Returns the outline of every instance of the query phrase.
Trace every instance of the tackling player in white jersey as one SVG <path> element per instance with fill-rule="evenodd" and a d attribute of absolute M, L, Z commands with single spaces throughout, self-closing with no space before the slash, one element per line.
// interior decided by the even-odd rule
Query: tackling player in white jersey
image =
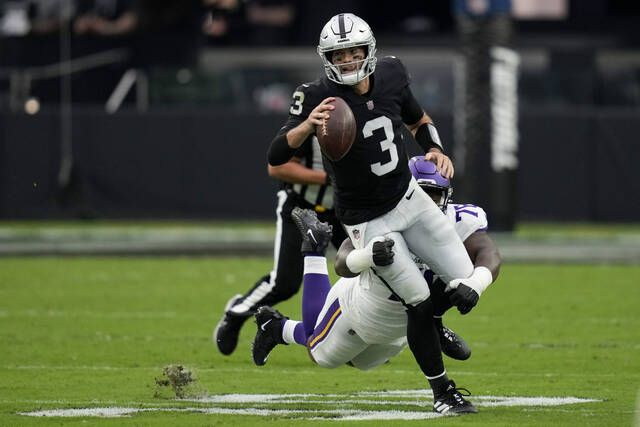
<path fill-rule="evenodd" d="M 393 263 L 393 244 L 391 240 L 376 239 L 367 248 L 355 249 L 348 238 L 337 253 L 336 270 L 342 277 L 332 288 L 329 282 L 326 259 L 323 254 L 329 239 L 330 227 L 318 221 L 311 211 L 298 210 L 293 213 L 294 220 L 306 238 L 302 248 L 305 255 L 302 322 L 287 319 L 271 307 L 261 307 L 256 316 L 258 332 L 254 341 L 253 355 L 255 364 L 264 365 L 270 351 L 278 344 L 298 343 L 307 347 L 313 360 L 322 367 L 334 368 L 347 363 L 359 369 L 366 370 L 379 366 L 401 352 L 407 344 L 406 335 L 407 316 L 406 308 L 375 271 L 377 267 Z M 440 335 L 443 352 L 457 359 L 469 358 L 470 351 L 462 339 L 442 325 L 441 315 L 455 304 L 462 314 L 468 313 L 476 304 L 480 295 L 497 277 L 501 261 L 496 246 L 487 234 L 487 219 L 483 209 L 474 205 L 448 204 L 452 190 L 447 179 L 438 174 L 434 165 L 420 157 L 410 159 L 410 169 L 420 186 L 440 205 L 463 242 L 474 264 L 476 281 L 466 280 L 464 285 L 456 281 L 445 284 L 420 260 L 416 259 L 432 291 L 436 327 L 448 333 Z M 476 412 L 475 407 L 463 398 L 453 384 L 448 398 L 434 401 L 434 411 L 441 413 L 465 413 Z M 346 265 L 358 265 L 352 260 L 347 264 L 347 257 L 360 258 L 363 269 L 359 274 L 350 270 Z"/>

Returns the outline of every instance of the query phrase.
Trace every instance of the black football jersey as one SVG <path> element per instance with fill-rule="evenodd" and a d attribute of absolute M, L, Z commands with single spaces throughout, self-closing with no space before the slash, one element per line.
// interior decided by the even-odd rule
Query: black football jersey
<path fill-rule="evenodd" d="M 291 189 L 312 206 L 321 207 L 324 209 L 332 209 L 334 204 L 333 197 L 333 190 L 331 186 L 326 184 L 321 185 L 313 184 L 294 184 L 282 181 L 282 188 L 287 189 Z M 316 170 L 324 170 L 322 155 L 318 141 L 316 137 L 311 137 L 304 142 L 296 151 L 294 157 L 298 158 L 305 167 Z"/>
<path fill-rule="evenodd" d="M 332 161 L 323 155 L 324 166 L 331 178 L 334 189 L 336 215 L 344 224 L 353 225 L 368 221 L 384 214 L 394 208 L 407 189 L 411 176 L 407 163 L 407 151 L 402 130 L 405 123 L 415 123 L 422 117 L 414 111 L 409 112 L 406 105 L 409 77 L 403 64 L 396 57 L 386 57 L 379 60 L 374 73 L 370 76 L 371 84 L 369 92 L 363 95 L 356 94 L 350 86 L 336 84 L 324 77 L 298 87 L 294 93 L 289 118 L 280 132 L 285 132 L 295 127 L 307 118 L 311 111 L 325 98 L 335 96 L 343 98 L 352 109 L 356 122 L 356 138 L 350 150 L 340 161 Z"/>

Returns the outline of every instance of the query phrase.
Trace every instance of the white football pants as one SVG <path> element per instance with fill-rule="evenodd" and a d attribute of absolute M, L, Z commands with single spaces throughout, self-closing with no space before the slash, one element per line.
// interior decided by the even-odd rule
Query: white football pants
<path fill-rule="evenodd" d="M 390 337 L 389 344 L 367 344 L 354 331 L 355 325 L 346 312 L 343 312 L 339 301 L 348 289 L 348 282 L 340 279 L 332 288 L 318 317 L 316 325 L 326 325 L 321 333 L 311 339 L 308 346 L 311 356 L 318 365 L 325 368 L 335 368 L 344 365 L 349 362 L 355 367 L 361 370 L 368 370 L 385 363 L 390 359 L 400 353 L 406 346 L 406 337 Z M 313 342 L 316 338 L 317 343 Z"/>
<path fill-rule="evenodd" d="M 428 285 L 414 261 L 412 254 L 416 255 L 447 283 L 453 279 L 468 278 L 473 272 L 473 265 L 460 238 L 455 231 L 454 227 L 437 205 L 419 186 L 413 176 L 406 193 L 394 209 L 379 217 L 365 223 L 345 226 L 355 248 L 359 249 L 365 247 L 370 240 L 376 237 L 383 236 L 394 240 L 394 261 L 391 265 L 383 267 L 373 267 L 376 274 L 385 281 L 388 287 L 407 305 L 415 306 L 428 298 L 430 294 Z"/>

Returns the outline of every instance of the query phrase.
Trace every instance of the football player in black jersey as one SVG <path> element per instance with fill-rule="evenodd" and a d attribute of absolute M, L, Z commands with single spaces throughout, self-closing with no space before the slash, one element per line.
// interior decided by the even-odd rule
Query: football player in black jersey
<path fill-rule="evenodd" d="M 268 167 L 269 175 L 281 181 L 282 185 L 277 195 L 276 215 L 277 219 L 274 246 L 274 263 L 272 271 L 262 277 L 243 295 L 239 294 L 232 297 L 227 303 L 222 317 L 214 329 L 213 339 L 222 355 L 230 355 L 236 350 L 240 331 L 246 320 L 254 315 L 258 307 L 265 305 L 274 305 L 290 298 L 298 292 L 301 286 L 303 274 L 303 258 L 300 252 L 301 238 L 297 228 L 291 218 L 291 211 L 297 207 L 314 210 L 322 221 L 332 224 L 334 231 L 332 241 L 337 249 L 347 236 L 336 217 L 333 207 L 333 191 L 323 167 L 320 149 L 316 138 L 310 138 L 296 152 L 292 159 L 281 165 Z"/>
<path fill-rule="evenodd" d="M 429 196 L 421 190 L 407 167 L 407 155 L 402 128 L 406 125 L 412 132 L 417 142 L 426 152 L 425 158 L 436 163 L 439 172 L 447 179 L 453 176 L 453 165 L 444 153 L 433 122 L 416 101 L 410 89 L 407 71 L 399 59 L 394 57 L 376 58 L 376 41 L 366 21 L 350 13 L 343 13 L 333 17 L 322 29 L 317 50 L 324 65 L 325 77 L 298 87 L 294 94 L 289 118 L 273 140 L 269 149 L 269 163 L 274 166 L 285 163 L 331 114 L 332 102 L 336 96 L 343 98 L 352 109 L 356 122 L 356 138 L 349 152 L 340 161 L 332 161 L 324 155 L 325 167 L 335 188 L 335 207 L 338 218 L 344 226 L 356 250 L 373 246 L 373 238 L 383 236 L 394 241 L 394 263 L 374 270 L 394 295 L 407 309 L 407 339 L 410 348 L 433 390 L 435 402 L 456 387 L 449 379 L 444 368 L 438 335 L 433 320 L 433 307 L 428 286 L 412 259 L 411 252 L 422 258 L 445 282 L 471 280 L 474 269 L 462 242 L 449 221 Z M 369 266 L 355 255 L 347 258 L 348 268 L 356 274 Z M 437 412 L 447 412 L 449 408 L 433 406 Z"/>

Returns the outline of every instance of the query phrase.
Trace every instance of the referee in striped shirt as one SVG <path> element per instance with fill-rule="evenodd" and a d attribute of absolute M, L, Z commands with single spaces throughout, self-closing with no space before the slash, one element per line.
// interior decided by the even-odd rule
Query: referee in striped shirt
<path fill-rule="evenodd" d="M 281 181 L 283 187 L 277 192 L 276 223 L 276 232 L 274 246 L 274 262 L 272 271 L 262 277 L 243 295 L 235 295 L 227 302 L 222 319 L 218 323 L 212 336 L 220 352 L 225 355 L 230 355 L 236 348 L 240 331 L 245 321 L 262 305 L 272 306 L 288 299 L 297 293 L 301 285 L 303 274 L 303 257 L 301 253 L 301 236 L 290 215 L 292 210 L 296 207 L 316 210 L 320 221 L 327 222 L 333 226 L 332 243 L 337 249 L 347 236 L 336 216 L 333 207 L 333 190 L 324 169 L 319 145 L 316 137 L 312 135 L 298 150 L 292 160 L 280 166 L 268 166 L 269 175 Z"/>

